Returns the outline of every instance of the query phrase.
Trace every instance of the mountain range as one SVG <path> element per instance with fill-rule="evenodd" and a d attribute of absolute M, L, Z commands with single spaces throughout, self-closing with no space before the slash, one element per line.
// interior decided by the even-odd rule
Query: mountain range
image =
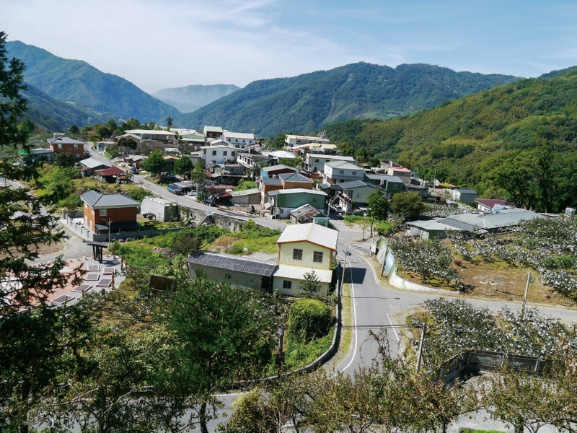
<path fill-rule="evenodd" d="M 393 68 L 365 63 L 352 64 L 326 71 L 319 71 L 294 77 L 255 81 L 241 89 L 234 85 L 192 86 L 162 90 L 151 96 L 123 78 L 102 72 L 83 61 L 60 58 L 43 49 L 16 41 L 6 43 L 9 56 L 21 59 L 25 64 L 24 80 L 30 86 L 27 95 L 31 109 L 29 115 L 32 121 L 51 131 L 64 130 L 74 124 L 81 127 L 110 120 L 125 120 L 136 118 L 142 123 L 154 122 L 163 125 L 170 114 L 174 126 L 199 129 L 208 124 L 236 131 L 253 132 L 261 136 L 274 136 L 281 132 L 308 133 L 320 130 L 333 123 L 351 119 L 387 119 L 420 111 L 477 92 L 519 80 L 513 76 L 452 71 L 447 68 L 423 64 L 403 65 Z M 207 103 L 209 104 L 190 113 L 181 113 Z"/>
<path fill-rule="evenodd" d="M 216 85 L 190 85 L 185 87 L 162 89 L 151 94 L 158 99 L 176 108 L 183 113 L 191 113 L 207 105 L 240 89 L 238 86 L 230 84 L 218 84 Z"/>
<path fill-rule="evenodd" d="M 310 133 L 320 130 L 330 124 L 353 118 L 387 119 L 434 107 L 444 102 L 515 81 L 520 78 L 504 75 L 488 75 L 466 72 L 456 72 L 446 68 L 423 64 L 403 65 L 393 68 L 360 62 L 339 67 L 328 71 L 319 71 L 294 77 L 257 81 L 190 114 L 175 116 L 175 123 L 184 127 L 195 128 L 204 125 L 218 125 L 230 130 L 252 132 L 264 137 L 277 135 L 281 132 Z"/>
<path fill-rule="evenodd" d="M 337 142 L 343 152 L 360 160 L 394 160 L 419 173 L 420 177 L 430 180 L 436 179 L 475 189 L 485 198 L 504 198 L 520 206 L 544 212 L 561 212 L 567 207 L 577 207 L 577 67 L 561 71 L 555 71 L 535 79 L 527 79 L 465 97 L 413 115 L 382 121 L 354 119 L 328 126 L 325 130 L 331 142 Z"/>

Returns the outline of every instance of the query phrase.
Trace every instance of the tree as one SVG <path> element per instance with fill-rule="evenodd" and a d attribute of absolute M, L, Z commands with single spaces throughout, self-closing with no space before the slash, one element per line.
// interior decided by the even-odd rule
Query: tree
<path fill-rule="evenodd" d="M 146 160 L 142 164 L 143 168 L 151 173 L 155 175 L 160 175 L 164 170 L 165 172 L 166 163 L 163 157 L 162 151 L 158 150 L 152 152 Z"/>
<path fill-rule="evenodd" d="M 426 208 L 426 206 L 422 199 L 421 195 L 417 192 L 399 192 L 392 197 L 391 202 L 391 208 L 393 215 L 397 216 L 402 222 L 418 218 Z"/>
<path fill-rule="evenodd" d="M 377 189 L 369 195 L 367 199 L 367 203 L 369 207 L 369 211 L 370 215 L 373 219 L 380 220 L 386 220 L 388 212 L 388 203 L 387 199 L 385 195 L 380 189 Z"/>
<path fill-rule="evenodd" d="M 186 176 L 188 178 L 191 174 L 194 168 L 194 165 L 191 159 L 187 155 L 183 155 L 175 162 L 174 166 L 174 170 L 175 174 Z"/>
<path fill-rule="evenodd" d="M 120 137 L 117 142 L 117 145 L 120 147 L 129 148 L 133 150 L 135 150 L 137 146 L 137 141 L 130 137 L 125 136 L 127 137 Z"/>
<path fill-rule="evenodd" d="M 306 296 L 312 298 L 316 298 L 319 296 L 319 292 L 321 288 L 321 283 L 313 269 L 310 271 L 305 273 L 304 278 L 299 284 L 299 288 L 304 292 Z"/>
<path fill-rule="evenodd" d="M 166 120 L 167 128 L 169 131 L 170 129 L 171 128 L 173 124 L 173 120 L 171 116 L 169 114 Z"/>
<path fill-rule="evenodd" d="M 26 416 L 31 404 L 38 400 L 44 386 L 50 383 L 54 377 L 51 361 L 51 354 L 56 348 L 56 329 L 44 329 L 44 325 L 50 326 L 53 316 L 44 308 L 51 293 L 69 282 L 78 283 L 78 269 L 71 274 L 62 273 L 65 264 L 60 258 L 49 264 L 33 264 L 38 259 L 38 245 L 58 242 L 65 237 L 54 215 L 42 208 L 43 203 L 24 188 L 7 188 L 0 191 L 0 281 L 0 354 L 2 359 L 0 371 L 0 405 L 4 414 L 8 414 L 8 426 L 24 433 L 28 430 Z M 7 34 L 0 31 L 0 145 L 2 149 L 30 149 L 26 142 L 30 132 L 29 122 L 17 123 L 25 114 L 27 106 L 21 91 L 25 89 L 22 75 L 25 65 L 18 59 L 7 60 L 6 43 Z M 15 180 L 39 178 L 35 166 L 16 164 L 15 158 L 6 157 L 0 161 L 0 171 L 6 178 Z"/>
<path fill-rule="evenodd" d="M 75 163 L 74 157 L 71 154 L 67 153 L 60 153 L 56 155 L 55 161 L 55 165 L 57 165 L 61 167 L 73 167 Z"/>
<path fill-rule="evenodd" d="M 195 396 L 199 402 L 198 417 L 202 433 L 208 433 L 206 424 L 211 416 L 211 412 L 218 403 L 214 396 L 214 391 L 228 389 L 234 382 L 257 377 L 263 372 L 262 368 L 270 362 L 275 341 L 272 331 L 276 328 L 273 317 L 264 299 L 260 299 L 256 293 L 217 282 L 200 279 L 182 285 L 170 306 L 169 325 L 183 344 L 177 354 L 179 368 L 172 373 L 173 379 L 182 386 L 181 393 Z"/>

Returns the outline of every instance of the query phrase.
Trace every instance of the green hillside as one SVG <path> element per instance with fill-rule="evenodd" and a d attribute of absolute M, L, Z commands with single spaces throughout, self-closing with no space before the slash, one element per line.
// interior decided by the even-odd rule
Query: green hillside
<path fill-rule="evenodd" d="M 443 102 L 515 81 L 516 77 L 500 75 L 485 75 L 466 72 L 456 72 L 449 69 L 430 65 L 401 65 L 395 68 L 364 63 L 356 63 L 325 71 L 320 71 L 289 78 L 257 81 L 192 113 L 175 117 L 175 123 L 182 127 L 198 128 L 204 125 L 218 125 L 230 130 L 253 132 L 265 137 L 274 136 L 283 131 L 302 133 L 313 132 L 333 123 L 354 118 L 370 118 L 387 119 L 437 106 Z"/>
<path fill-rule="evenodd" d="M 345 153 L 353 155 L 372 155 L 385 160 L 394 159 L 419 173 L 425 179 L 437 179 L 476 189 L 485 197 L 500 197 L 510 199 L 518 205 L 542 211 L 559 212 L 568 206 L 576 207 L 577 201 L 577 69 L 559 73 L 552 73 L 538 79 L 528 79 L 466 97 L 414 115 L 385 121 L 366 121 L 354 120 L 327 127 L 326 132 L 331 141 L 341 142 L 341 147 Z"/>
<path fill-rule="evenodd" d="M 47 51 L 18 41 L 6 43 L 9 57 L 15 57 L 22 60 L 26 66 L 24 77 L 25 82 L 33 85 L 52 98 L 65 102 L 70 106 L 87 113 L 105 115 L 109 118 L 113 116 L 122 119 L 137 118 L 146 121 L 164 122 L 168 115 L 174 116 L 177 112 L 175 108 L 154 98 L 128 81 L 120 77 L 102 72 L 83 61 L 64 59 L 53 55 Z M 50 115 L 49 111 L 45 114 Z"/>

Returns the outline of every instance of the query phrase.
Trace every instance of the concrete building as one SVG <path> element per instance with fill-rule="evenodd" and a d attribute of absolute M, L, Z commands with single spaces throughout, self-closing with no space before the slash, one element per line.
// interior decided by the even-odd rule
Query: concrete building
<path fill-rule="evenodd" d="M 327 296 L 333 277 L 333 260 L 336 256 L 338 237 L 338 231 L 313 223 L 308 224 L 288 225 L 283 231 L 277 242 L 279 247 L 278 256 L 278 266 L 273 277 L 273 290 L 281 294 L 295 296 L 302 294 L 301 283 L 305 278 L 305 274 L 313 271 L 321 284 L 320 294 Z"/>

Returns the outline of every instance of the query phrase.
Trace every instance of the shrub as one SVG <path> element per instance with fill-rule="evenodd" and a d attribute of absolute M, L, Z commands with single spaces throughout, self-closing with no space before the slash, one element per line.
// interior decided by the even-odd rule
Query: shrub
<path fill-rule="evenodd" d="M 289 344 L 294 343 L 305 343 L 323 337 L 328 331 L 332 317 L 330 309 L 326 304 L 318 300 L 312 299 L 297 300 L 291 307 L 289 314 L 288 330 Z"/>

